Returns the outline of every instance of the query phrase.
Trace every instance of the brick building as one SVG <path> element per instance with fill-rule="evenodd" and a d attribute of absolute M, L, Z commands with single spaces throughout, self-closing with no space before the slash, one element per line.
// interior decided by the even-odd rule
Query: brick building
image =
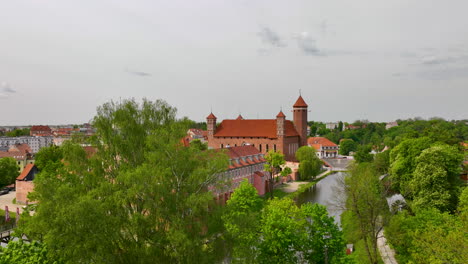
<path fill-rule="evenodd" d="M 222 202 L 226 202 L 234 191 L 245 178 L 256 188 L 259 195 L 264 195 L 268 190 L 268 183 L 269 173 L 264 171 L 264 165 L 266 161 L 264 158 L 264 154 L 259 152 L 254 146 L 239 146 L 237 147 L 230 147 L 225 149 L 226 153 L 229 157 L 229 166 L 225 172 L 219 174 L 217 184 L 209 187 L 210 191 L 215 195 L 216 199 Z"/>
<path fill-rule="evenodd" d="M 52 136 L 52 130 L 49 126 L 39 125 L 35 125 L 30 128 L 30 136 Z"/>
<path fill-rule="evenodd" d="M 217 117 L 212 113 L 207 117 L 208 145 L 211 148 L 222 148 L 249 145 L 253 146 L 258 149 L 261 153 L 266 153 L 270 150 L 280 151 L 285 155 L 285 159 L 291 161 L 295 160 L 295 153 L 299 147 L 307 145 L 307 118 L 308 106 L 300 95 L 293 107 L 293 121 L 287 120 L 285 115 L 281 110 L 278 114 L 275 119 L 244 119 L 241 115 L 237 119 L 223 120 L 217 127 L 216 123 Z"/>

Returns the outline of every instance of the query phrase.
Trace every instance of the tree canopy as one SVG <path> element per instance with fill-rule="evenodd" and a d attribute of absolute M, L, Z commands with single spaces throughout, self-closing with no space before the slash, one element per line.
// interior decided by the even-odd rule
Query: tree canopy
<path fill-rule="evenodd" d="M 317 157 L 315 149 L 311 147 L 307 146 L 301 146 L 296 152 L 296 159 L 300 162 L 299 167 L 300 180 L 308 180 L 318 175 L 320 172 L 322 165 L 322 161 Z"/>
<path fill-rule="evenodd" d="M 221 241 L 218 234 L 223 227 L 219 220 L 219 209 L 207 187 L 214 185 L 218 174 L 226 169 L 229 161 L 224 153 L 181 146 L 180 141 L 187 129 L 186 122 L 175 119 L 175 109 L 161 101 L 152 102 L 145 100 L 140 104 L 133 100 L 126 100 L 121 103 L 108 103 L 99 108 L 93 124 L 96 129 L 96 136 L 92 141 L 98 152 L 90 158 L 82 147 L 67 141 L 58 151 L 47 149 L 42 153 L 62 153 L 60 166 L 45 165 L 35 179 L 35 190 L 31 195 L 38 203 L 35 215 L 22 217 L 20 231 L 32 239 L 40 239 L 49 248 L 48 255 L 51 259 L 64 259 L 72 263 L 145 263 L 149 262 L 172 263 L 212 263 L 217 257 L 213 250 Z"/>
<path fill-rule="evenodd" d="M 18 169 L 18 167 L 14 158 L 8 157 L 4 157 L 6 158 L 0 158 L 0 187 L 14 183 L 19 174 Z"/>

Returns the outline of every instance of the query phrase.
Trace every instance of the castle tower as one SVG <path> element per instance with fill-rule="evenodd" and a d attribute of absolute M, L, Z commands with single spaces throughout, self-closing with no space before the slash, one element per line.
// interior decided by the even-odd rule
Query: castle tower
<path fill-rule="evenodd" d="M 300 146 L 304 146 L 307 145 L 307 118 L 308 106 L 303 99 L 301 95 L 299 97 L 293 106 L 293 121 L 296 129 L 300 136 Z"/>
<path fill-rule="evenodd" d="M 216 116 L 212 113 L 210 113 L 210 114 L 207 118 L 207 122 L 208 138 L 211 139 L 214 137 L 214 133 L 216 129 L 216 120 L 217 120 Z"/>
<path fill-rule="evenodd" d="M 276 117 L 277 137 L 281 139 L 282 138 L 284 137 L 285 133 L 285 117 L 286 117 L 282 111 L 280 111 Z"/>

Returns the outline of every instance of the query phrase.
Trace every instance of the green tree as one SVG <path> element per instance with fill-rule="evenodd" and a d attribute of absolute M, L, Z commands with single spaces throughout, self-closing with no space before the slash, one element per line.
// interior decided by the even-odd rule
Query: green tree
<path fill-rule="evenodd" d="M 268 180 L 270 194 L 270 198 L 273 198 L 273 188 L 274 178 L 278 173 L 281 169 L 281 165 L 284 165 L 285 163 L 284 155 L 282 153 L 273 151 L 274 150 L 270 150 L 265 157 L 266 163 L 264 166 L 264 170 L 270 173 Z"/>
<path fill-rule="evenodd" d="M 6 136 L 11 137 L 30 136 L 30 129 L 28 128 L 24 128 L 22 129 L 15 129 L 6 133 Z"/>
<path fill-rule="evenodd" d="M 302 250 L 306 236 L 304 228 L 307 222 L 301 211 L 292 200 L 287 198 L 281 199 L 276 198 L 269 201 L 262 213 L 260 224 L 260 231 L 262 235 L 259 246 L 259 254 L 258 259 L 260 263 L 297 263 L 298 260 L 296 252 Z"/>
<path fill-rule="evenodd" d="M 318 204 L 311 204 L 310 203 L 302 205 L 301 209 L 308 220 L 306 227 L 308 237 L 305 242 L 304 257 L 309 263 L 340 263 L 345 257 L 344 249 L 345 247 L 345 243 L 343 238 L 343 234 L 334 220 L 334 218 L 329 216 L 325 206 Z"/>
<path fill-rule="evenodd" d="M 190 146 L 192 147 L 199 148 L 197 149 L 204 151 L 202 150 L 207 150 L 208 148 L 207 144 L 202 142 L 198 139 L 195 139 L 190 142 Z"/>
<path fill-rule="evenodd" d="M 48 250 L 46 246 L 36 241 L 30 243 L 26 243 L 21 240 L 19 241 L 10 241 L 5 248 L 0 248 L 0 263 L 19 264 L 34 264 L 38 263 L 45 264 L 56 264 L 63 263 L 62 261 L 50 259 L 48 256 Z"/>
<path fill-rule="evenodd" d="M 216 185 L 218 175 L 228 167 L 228 158 L 224 153 L 181 147 L 180 140 L 185 134 L 187 129 L 186 122 L 175 120 L 175 109 L 161 101 L 152 102 L 145 100 L 140 105 L 133 100 L 125 100 L 121 104 L 109 103 L 99 108 L 94 124 L 97 131 L 93 141 L 98 150 L 94 156 L 87 158 L 83 148 L 70 142 L 62 146 L 62 166 L 47 166 L 36 176 L 33 197 L 39 202 L 34 215 L 21 217 L 20 232 L 33 239 L 41 239 L 49 248 L 48 255 L 53 259 L 64 259 L 72 263 L 186 263 L 190 262 L 212 263 L 223 256 L 217 256 L 214 250 L 223 242 L 219 236 L 223 229 L 220 211 L 207 187 Z"/>
<path fill-rule="evenodd" d="M 307 146 L 301 146 L 296 152 L 296 159 L 300 162 L 299 167 L 299 171 L 301 180 L 307 180 L 313 177 L 318 175 L 322 166 L 322 161 L 317 157 L 315 149 L 311 147 Z"/>
<path fill-rule="evenodd" d="M 416 167 L 416 159 L 421 153 L 425 149 L 429 148 L 432 144 L 432 140 L 426 137 L 421 138 L 404 140 L 393 149 L 390 154 L 390 170 L 392 183 L 392 187 L 397 191 L 401 193 L 406 196 L 411 192 L 408 188 L 409 184 L 412 178 L 412 175 Z"/>
<path fill-rule="evenodd" d="M 390 165 L 390 151 L 388 150 L 385 151 L 380 153 L 378 153 L 375 155 L 374 164 L 375 167 L 377 172 L 381 175 L 388 173 Z"/>
<path fill-rule="evenodd" d="M 234 192 L 231 197 L 227 202 L 226 211 L 222 217 L 227 234 L 227 241 L 231 243 L 233 248 L 232 259 L 234 263 L 251 263 L 255 261 L 259 239 L 259 235 L 258 231 L 259 225 L 260 211 L 262 207 L 262 199 L 258 196 L 257 191 L 247 180 L 244 180 Z"/>
<path fill-rule="evenodd" d="M 357 149 L 357 143 L 351 139 L 343 139 L 340 143 L 340 148 L 339 153 L 342 155 L 350 155 L 348 154 L 352 151 L 356 151 Z"/>
<path fill-rule="evenodd" d="M 360 146 L 359 145 L 358 150 L 354 156 L 354 158 L 358 163 L 369 162 L 373 161 L 374 157 L 370 152 L 371 151 L 371 147 L 370 145 L 366 145 L 364 146 Z"/>
<path fill-rule="evenodd" d="M 19 174 L 18 171 L 18 167 L 14 158 L 8 157 L 4 157 L 6 158 L 0 158 L 0 186 L 3 186 L 8 185 L 14 183 Z"/>
<path fill-rule="evenodd" d="M 53 145 L 49 147 L 44 147 L 40 149 L 38 153 L 35 156 L 35 165 L 41 170 L 53 170 L 63 165 L 62 161 L 63 157 L 63 149 L 57 146 Z"/>
<path fill-rule="evenodd" d="M 410 187 L 413 195 L 413 209 L 419 210 L 423 208 L 436 208 L 442 211 L 455 211 L 458 200 L 458 186 L 460 186 L 459 176 L 461 171 L 461 165 L 463 160 L 463 156 L 458 149 L 444 144 L 431 147 L 422 151 L 416 160 L 416 168 L 413 174 L 412 180 L 410 182 Z"/>
<path fill-rule="evenodd" d="M 362 163 L 351 168 L 350 175 L 345 178 L 345 190 L 347 197 L 346 208 L 351 217 L 358 226 L 358 237 L 363 240 L 369 263 L 378 263 L 379 258 L 377 251 L 377 238 L 378 234 L 383 228 L 385 217 L 388 211 L 388 207 L 383 194 L 383 188 L 371 164 L 366 163 Z"/>

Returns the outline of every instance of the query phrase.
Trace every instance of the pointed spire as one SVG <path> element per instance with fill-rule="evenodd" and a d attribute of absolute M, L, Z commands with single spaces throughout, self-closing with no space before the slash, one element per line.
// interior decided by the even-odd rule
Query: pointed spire
<path fill-rule="evenodd" d="M 276 117 L 278 118 L 279 117 L 286 117 L 284 113 L 281 111 L 283 110 L 281 110 Z"/>
<path fill-rule="evenodd" d="M 293 106 L 294 107 L 308 107 L 308 106 L 305 102 L 301 95 L 299 97 Z"/>
<path fill-rule="evenodd" d="M 207 119 L 216 119 L 216 116 L 211 112 L 209 116 L 208 115 Z"/>
<path fill-rule="evenodd" d="M 235 119 L 238 120 L 243 120 L 244 119 L 240 113 L 239 116 Z"/>

